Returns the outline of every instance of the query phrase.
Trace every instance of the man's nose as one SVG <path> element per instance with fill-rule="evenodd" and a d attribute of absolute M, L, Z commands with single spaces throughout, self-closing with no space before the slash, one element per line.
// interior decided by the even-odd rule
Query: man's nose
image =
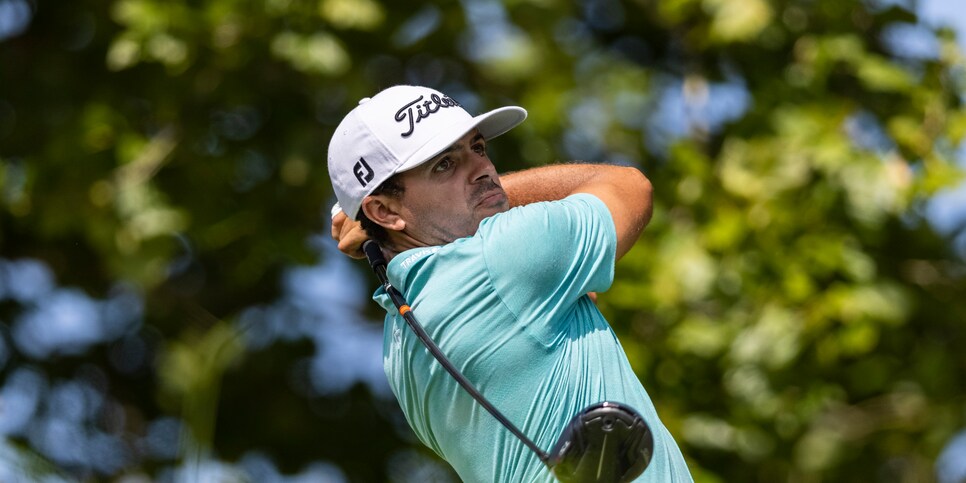
<path fill-rule="evenodd" d="M 488 159 L 482 158 L 474 165 L 472 179 L 474 183 L 476 183 L 490 179 L 495 176 L 495 168 L 492 163 Z"/>

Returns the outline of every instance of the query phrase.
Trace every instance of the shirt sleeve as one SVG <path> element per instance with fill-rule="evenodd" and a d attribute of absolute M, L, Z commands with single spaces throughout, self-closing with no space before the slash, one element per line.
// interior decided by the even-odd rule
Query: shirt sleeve
<path fill-rule="evenodd" d="M 495 288 L 509 310 L 522 320 L 554 318 L 588 292 L 606 291 L 613 281 L 617 240 L 615 227 L 609 210 L 600 199 L 590 194 L 576 194 L 559 201 L 537 203 L 515 208 L 485 220 L 478 233 L 483 239 L 483 257 Z"/>

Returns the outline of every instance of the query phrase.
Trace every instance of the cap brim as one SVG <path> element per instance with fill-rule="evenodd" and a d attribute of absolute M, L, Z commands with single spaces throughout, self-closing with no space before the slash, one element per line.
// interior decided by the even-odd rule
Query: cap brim
<path fill-rule="evenodd" d="M 527 111 L 521 107 L 513 106 L 508 106 L 493 110 L 452 126 L 436 135 L 417 151 L 397 169 L 396 173 L 403 172 L 414 168 L 428 161 L 452 145 L 473 129 L 477 128 L 486 140 L 491 139 L 505 133 L 525 120 L 527 116 Z"/>

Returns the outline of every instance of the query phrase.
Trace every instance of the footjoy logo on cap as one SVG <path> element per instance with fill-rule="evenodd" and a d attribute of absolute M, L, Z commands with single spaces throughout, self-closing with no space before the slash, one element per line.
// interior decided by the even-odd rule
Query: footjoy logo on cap
<path fill-rule="evenodd" d="M 400 134 L 404 139 L 409 136 L 414 132 L 415 124 L 435 113 L 441 109 L 455 106 L 462 107 L 458 102 L 449 97 L 444 95 L 441 97 L 435 93 L 430 95 L 430 99 L 423 102 L 424 96 L 420 96 L 416 99 L 410 102 L 397 111 L 394 118 L 396 121 L 401 123 L 408 120 L 408 130 Z M 414 107 L 416 112 L 414 113 Z"/>
<path fill-rule="evenodd" d="M 374 172 L 364 159 L 365 158 L 360 157 L 358 162 L 354 165 L 353 172 L 363 188 L 374 178 Z"/>

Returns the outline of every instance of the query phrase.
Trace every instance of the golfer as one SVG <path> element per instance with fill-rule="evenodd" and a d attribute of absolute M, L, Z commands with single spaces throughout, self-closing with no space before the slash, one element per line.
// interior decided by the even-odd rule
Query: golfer
<path fill-rule="evenodd" d="M 583 408 L 601 401 L 621 402 L 639 411 L 654 434 L 654 456 L 639 481 L 667 482 L 692 481 L 684 458 L 629 363 L 617 337 L 588 294 L 606 291 L 613 281 L 615 264 L 632 246 L 651 217 L 651 185 L 636 168 L 601 165 L 553 165 L 500 176 L 487 154 L 487 142 L 524 121 L 527 112 L 519 107 L 503 107 L 473 118 L 453 98 L 425 86 L 394 86 L 360 102 L 338 125 L 328 149 L 328 172 L 342 212 L 333 217 L 332 234 L 343 252 L 361 259 L 360 245 L 369 237 L 379 242 L 388 260 L 388 278 L 401 291 L 428 332 L 458 369 L 514 424 L 540 447 L 550 448 L 570 419 Z M 447 461 L 466 482 L 516 482 L 553 481 L 553 476 L 539 458 L 460 388 L 411 332 L 382 287 L 372 297 L 387 310 L 384 329 L 384 367 L 391 387 L 416 437 Z"/>

